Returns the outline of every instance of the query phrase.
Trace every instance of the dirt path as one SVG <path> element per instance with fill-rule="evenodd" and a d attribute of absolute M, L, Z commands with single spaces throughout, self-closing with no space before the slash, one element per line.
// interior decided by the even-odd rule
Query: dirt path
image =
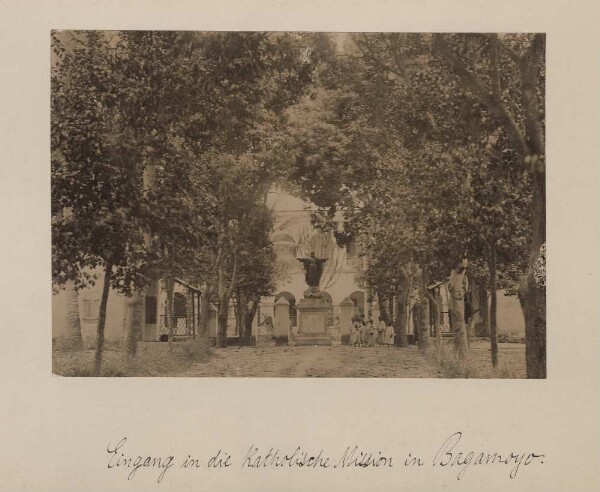
<path fill-rule="evenodd" d="M 418 349 L 413 346 L 407 348 L 365 347 L 351 347 L 347 346 L 331 347 L 316 346 L 312 347 L 233 347 L 215 350 L 215 355 L 208 362 L 195 364 L 179 376 L 198 377 L 224 376 L 235 377 L 363 377 L 436 378 L 443 377 L 441 370 L 433 363 L 419 354 Z"/>

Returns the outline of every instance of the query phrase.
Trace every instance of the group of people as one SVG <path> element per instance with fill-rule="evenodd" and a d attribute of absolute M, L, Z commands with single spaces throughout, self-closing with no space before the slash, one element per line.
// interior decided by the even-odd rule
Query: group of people
<path fill-rule="evenodd" d="M 371 319 L 366 322 L 363 315 L 358 315 L 353 318 L 352 323 L 352 327 L 350 335 L 350 346 L 367 346 L 371 347 L 384 345 L 389 347 L 394 345 L 394 330 L 392 326 L 387 324 L 383 318 L 379 317 L 377 324 Z"/>

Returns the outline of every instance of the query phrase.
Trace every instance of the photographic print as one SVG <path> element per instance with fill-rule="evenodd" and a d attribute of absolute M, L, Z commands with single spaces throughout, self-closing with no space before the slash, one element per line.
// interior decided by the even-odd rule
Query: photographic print
<path fill-rule="evenodd" d="M 52 372 L 62 376 L 414 378 L 546 378 L 546 284 L 545 33 L 504 33 L 93 31 L 59 31 L 51 33 Z"/>

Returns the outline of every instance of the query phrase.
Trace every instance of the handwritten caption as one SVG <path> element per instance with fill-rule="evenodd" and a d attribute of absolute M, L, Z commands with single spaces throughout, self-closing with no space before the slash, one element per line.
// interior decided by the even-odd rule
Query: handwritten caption
<path fill-rule="evenodd" d="M 545 455 L 538 452 L 527 451 L 523 452 L 508 451 L 476 450 L 465 448 L 462 444 L 463 432 L 455 432 L 445 439 L 436 451 L 428 455 L 420 455 L 410 452 L 400 455 L 393 455 L 380 450 L 375 451 L 361 448 L 357 445 L 348 445 L 336 452 L 328 453 L 323 448 L 313 451 L 298 446 L 285 450 L 273 447 L 260 447 L 254 444 L 249 445 L 246 450 L 236 456 L 223 448 L 203 458 L 190 453 L 180 456 L 170 455 L 156 456 L 130 453 L 128 437 L 123 437 L 115 443 L 108 443 L 106 450 L 108 456 L 107 469 L 115 471 L 121 471 L 128 480 L 133 480 L 141 473 L 155 472 L 157 483 L 163 482 L 167 474 L 179 470 L 213 470 L 234 468 L 243 469 L 289 469 L 296 468 L 329 470 L 352 469 L 387 469 L 398 468 L 425 469 L 430 468 L 447 469 L 453 472 L 457 480 L 463 479 L 469 469 L 475 467 L 503 468 L 510 479 L 515 479 L 522 467 L 544 464 Z"/>

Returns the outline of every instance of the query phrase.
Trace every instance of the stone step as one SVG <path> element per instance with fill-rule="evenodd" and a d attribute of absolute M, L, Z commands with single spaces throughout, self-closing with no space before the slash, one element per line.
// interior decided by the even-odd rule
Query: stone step
<path fill-rule="evenodd" d="M 296 335 L 296 342 L 298 346 L 304 345 L 304 346 L 308 345 L 312 346 L 313 345 L 331 345 L 332 343 L 331 337 L 326 335 L 325 336 L 321 335 L 301 334 Z"/>

